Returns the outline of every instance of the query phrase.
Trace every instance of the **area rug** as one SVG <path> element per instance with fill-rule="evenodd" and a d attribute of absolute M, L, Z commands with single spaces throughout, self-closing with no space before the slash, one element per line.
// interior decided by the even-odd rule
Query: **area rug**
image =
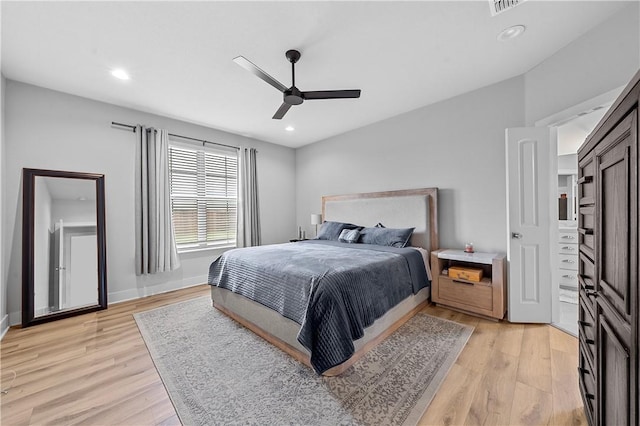
<path fill-rule="evenodd" d="M 312 370 L 213 308 L 209 297 L 202 297 L 133 315 L 180 419 L 184 425 L 233 425 L 237 424 L 278 425 L 416 425 L 473 331 L 471 327 L 419 313 L 362 358 L 339 377 L 318 377 Z"/>

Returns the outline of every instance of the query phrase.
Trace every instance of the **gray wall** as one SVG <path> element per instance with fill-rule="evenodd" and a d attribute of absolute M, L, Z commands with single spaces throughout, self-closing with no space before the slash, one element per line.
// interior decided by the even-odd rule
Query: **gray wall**
<path fill-rule="evenodd" d="M 640 3 L 635 2 L 601 24 L 566 46 L 525 74 L 526 105 L 525 110 L 527 125 L 533 125 L 536 121 L 607 92 L 628 83 L 640 66 Z"/>
<path fill-rule="evenodd" d="M 504 130 L 508 127 L 522 126 L 524 122 L 524 82 L 521 76 L 370 125 L 363 128 L 297 149 L 297 223 L 310 231 L 310 214 L 321 211 L 321 196 L 326 195 L 430 187 L 439 187 L 439 200 L 440 246 L 445 247 L 461 247 L 466 242 L 473 242 L 478 251 L 505 250 L 506 244 L 506 204 Z"/>
<path fill-rule="evenodd" d="M 101 173 L 105 174 L 106 194 L 106 206 L 108 285 L 109 301 L 115 302 L 205 282 L 209 264 L 220 251 L 207 251 L 181 255 L 182 266 L 178 271 L 150 276 L 136 277 L 134 271 L 134 174 L 135 136 L 132 132 L 111 127 L 111 121 L 135 124 L 139 123 L 167 129 L 172 133 L 239 146 L 258 148 L 258 167 L 263 242 L 267 244 L 287 241 L 295 230 L 295 153 L 292 149 L 220 131 L 25 84 L 7 79 L 5 119 L 6 130 L 5 155 L 11 159 L 5 166 L 3 229 L 8 230 L 3 237 L 8 291 L 8 310 L 12 324 L 18 322 L 21 305 L 21 171 L 23 167 Z"/>
<path fill-rule="evenodd" d="M 473 242 L 478 251 L 506 251 L 506 170 L 504 150 L 504 131 L 506 127 L 530 126 L 539 120 L 626 84 L 640 67 L 640 13 L 638 3 L 632 3 L 619 13 L 565 47 L 524 75 L 376 123 L 357 130 L 297 149 L 297 222 L 310 232 L 309 215 L 321 211 L 320 197 L 324 195 L 436 186 L 440 188 L 440 246 L 445 247 L 462 247 L 465 242 Z"/>

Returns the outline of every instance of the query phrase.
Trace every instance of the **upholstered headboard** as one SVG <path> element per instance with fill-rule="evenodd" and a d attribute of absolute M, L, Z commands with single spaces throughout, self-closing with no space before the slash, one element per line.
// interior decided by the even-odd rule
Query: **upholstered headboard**
<path fill-rule="evenodd" d="M 333 221 L 348 222 L 363 226 L 372 227 L 380 222 L 387 228 L 400 228 L 415 227 L 411 242 L 412 246 L 422 247 L 431 251 L 439 249 L 438 232 L 437 205 L 437 188 L 423 188 L 417 189 L 329 196 L 322 197 L 322 208 L 323 220 Z"/>

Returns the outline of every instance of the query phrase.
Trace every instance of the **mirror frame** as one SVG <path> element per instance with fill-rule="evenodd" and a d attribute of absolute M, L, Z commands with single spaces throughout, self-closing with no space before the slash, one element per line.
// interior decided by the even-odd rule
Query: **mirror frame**
<path fill-rule="evenodd" d="M 105 228 L 105 197 L 104 178 L 103 174 L 23 168 L 23 195 L 22 258 L 22 328 L 95 311 L 107 309 L 106 245 Z M 98 267 L 98 297 L 97 304 L 79 308 L 74 308 L 35 317 L 34 285 L 35 219 L 35 177 L 49 177 L 94 180 L 96 187 L 96 219 Z"/>

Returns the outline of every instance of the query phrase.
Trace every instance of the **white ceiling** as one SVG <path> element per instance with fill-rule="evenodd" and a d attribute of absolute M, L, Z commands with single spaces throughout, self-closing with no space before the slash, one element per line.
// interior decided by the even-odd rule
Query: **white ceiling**
<path fill-rule="evenodd" d="M 269 1 L 249 2 L 20 2 L 2 1 L 2 72 L 7 78 L 85 97 L 187 121 L 295 148 L 475 89 L 522 74 L 625 6 L 623 1 L 530 1 L 492 18 L 487 0 L 476 1 L 352 2 Z M 290 66 L 283 54 L 294 47 L 303 53 L 296 67 L 296 86 L 302 90 L 362 89 L 361 99 L 310 101 L 292 108 L 282 121 L 270 119 L 283 100 L 279 92 L 232 62 L 233 58 L 241 54 L 289 87 Z M 528 30 L 519 38 L 502 43 L 495 39 L 500 30 L 515 24 L 524 24 Z M 118 67 L 126 68 L 133 77 L 128 81 L 114 80 L 109 71 Z M 297 128 L 293 133 L 283 130 L 288 124 Z"/>

